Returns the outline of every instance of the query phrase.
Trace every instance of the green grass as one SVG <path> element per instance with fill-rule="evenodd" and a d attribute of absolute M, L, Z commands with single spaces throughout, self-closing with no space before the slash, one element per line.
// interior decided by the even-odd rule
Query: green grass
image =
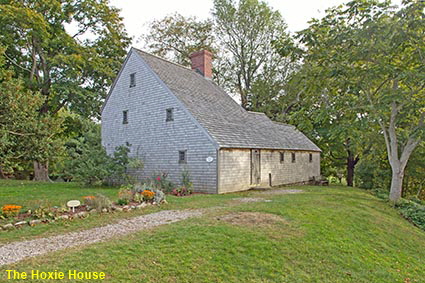
<path fill-rule="evenodd" d="M 241 196 L 265 196 L 255 192 L 217 196 L 200 195 L 189 198 L 170 198 L 169 207 L 175 209 L 193 207 L 225 206 L 220 209 L 208 212 L 205 216 L 155 228 L 94 245 L 70 249 L 27 260 L 2 268 L 28 272 L 33 269 L 42 271 L 69 270 L 106 272 L 107 277 L 103 282 L 381 282 L 425 282 L 425 233 L 404 220 L 393 208 L 364 191 L 342 187 L 301 187 L 307 192 L 300 194 L 266 196 L 273 202 L 264 202 L 235 204 L 230 199 Z M 260 217 L 253 219 L 251 224 L 225 221 L 226 215 L 242 212 L 265 213 L 280 216 L 285 221 L 274 223 Z M 4 271 L 0 278 L 7 282 Z"/>

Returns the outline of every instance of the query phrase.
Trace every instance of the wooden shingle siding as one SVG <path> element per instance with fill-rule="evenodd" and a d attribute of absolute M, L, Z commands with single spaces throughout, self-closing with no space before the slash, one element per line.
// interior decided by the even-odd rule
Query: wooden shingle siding
<path fill-rule="evenodd" d="M 285 150 L 284 162 L 280 161 L 280 154 L 283 150 L 275 150 L 261 149 L 260 153 L 261 179 L 260 183 L 257 187 L 268 187 L 271 174 L 271 183 L 273 186 L 305 182 L 309 181 L 313 177 L 318 177 L 320 174 L 320 152 L 296 151 Z M 256 186 L 251 184 L 251 149 L 221 149 L 219 152 L 219 174 L 220 178 L 218 188 L 218 193 L 225 193 L 246 190 Z M 291 159 L 292 153 L 296 153 L 296 162 L 292 164 Z M 312 154 L 312 162 L 309 161 L 309 154 Z"/>
<path fill-rule="evenodd" d="M 130 53 L 126 63 L 118 78 L 102 111 L 102 143 L 110 155 L 114 152 L 115 147 L 122 145 L 127 141 L 131 146 L 131 155 L 140 157 L 144 164 L 144 169 L 139 172 L 132 172 L 139 178 L 145 178 L 160 172 L 167 172 L 170 180 L 180 185 L 182 170 L 187 169 L 192 177 L 193 186 L 200 192 L 216 193 L 216 147 L 202 129 L 194 122 L 192 118 L 166 86 L 162 84 L 137 54 Z M 179 165 L 179 151 L 186 150 L 187 158 L 187 163 Z M 129 88 L 129 78 L 131 73 L 136 73 L 136 86 Z M 166 109 L 173 109 L 173 121 L 166 121 L 165 117 Z M 122 125 L 123 113 L 126 109 L 131 114 L 126 125 Z M 213 162 L 205 162 L 208 156 L 214 157 Z"/>

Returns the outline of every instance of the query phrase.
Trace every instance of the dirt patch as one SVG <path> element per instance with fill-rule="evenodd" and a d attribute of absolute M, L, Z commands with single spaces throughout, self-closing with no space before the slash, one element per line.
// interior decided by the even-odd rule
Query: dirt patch
<path fill-rule="evenodd" d="M 238 198 L 232 199 L 238 202 L 246 203 L 253 202 L 265 202 L 266 200 L 262 198 L 246 197 L 242 198 Z"/>
<path fill-rule="evenodd" d="M 273 226 L 277 224 L 289 224 L 289 222 L 280 216 L 274 214 L 255 212 L 237 212 L 218 217 L 217 219 L 236 225 L 247 227 L 245 226 L 262 227 L 269 227 Z"/>
<path fill-rule="evenodd" d="M 280 195 L 283 194 L 296 194 L 305 192 L 303 190 L 295 189 L 276 189 L 274 190 L 270 190 L 262 192 L 264 194 Z"/>

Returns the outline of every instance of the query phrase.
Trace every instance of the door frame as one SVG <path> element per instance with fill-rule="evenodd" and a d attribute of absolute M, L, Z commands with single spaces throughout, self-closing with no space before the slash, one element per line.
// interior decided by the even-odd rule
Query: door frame
<path fill-rule="evenodd" d="M 250 177 L 251 181 L 250 182 L 252 186 L 256 186 L 260 185 L 261 181 L 261 149 L 251 149 L 250 152 L 250 173 L 251 171 Z M 253 177 L 254 169 L 254 154 L 258 154 L 258 163 L 257 161 L 258 173 L 257 180 L 254 180 L 254 175 Z"/>

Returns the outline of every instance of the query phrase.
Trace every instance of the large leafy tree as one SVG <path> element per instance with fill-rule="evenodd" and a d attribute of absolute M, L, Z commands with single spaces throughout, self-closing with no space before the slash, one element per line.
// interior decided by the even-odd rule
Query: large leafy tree
<path fill-rule="evenodd" d="M 211 20 L 199 20 L 195 17 L 185 17 L 180 14 L 177 13 L 167 16 L 162 19 L 152 21 L 149 25 L 149 32 L 141 37 L 145 44 L 147 50 L 161 57 L 170 59 L 180 64 L 191 67 L 190 54 L 205 49 L 210 51 L 216 55 L 218 51 L 214 44 L 214 40 L 213 29 Z"/>
<path fill-rule="evenodd" d="M 304 58 L 306 77 L 310 78 L 306 83 L 312 91 L 312 95 L 326 96 L 332 107 L 352 111 L 356 117 L 361 117 L 378 126 L 385 142 L 388 160 L 392 170 L 390 199 L 395 202 L 401 197 L 403 179 L 406 166 L 413 151 L 424 140 L 425 96 L 425 66 L 424 62 L 425 46 L 425 17 L 424 13 L 425 1 L 404 0 L 401 8 L 395 9 L 387 2 L 357 0 L 329 10 L 323 19 L 312 21 L 310 27 L 300 33 L 300 40 L 306 47 Z"/>
<path fill-rule="evenodd" d="M 43 100 L 38 110 L 40 121 L 56 115 L 63 107 L 87 117 L 92 116 L 96 117 L 99 113 L 100 104 L 120 66 L 121 61 L 130 42 L 116 8 L 110 7 L 107 0 L 42 0 L 38 1 L 22 0 L 0 0 L 0 44 L 6 47 L 5 55 L 7 59 L 7 66 L 13 69 L 15 74 L 24 80 L 26 89 L 34 93 L 40 93 Z M 47 144 L 38 148 L 40 152 L 35 155 L 35 171 L 46 172 L 46 151 L 50 150 Z M 39 174 L 35 173 L 42 179 L 47 179 L 47 174 Z"/>
<path fill-rule="evenodd" d="M 263 109 L 266 101 L 270 102 L 272 98 L 276 100 L 280 93 L 281 88 L 275 81 L 285 81 L 289 69 L 288 60 L 276 53 L 272 42 L 278 39 L 282 40 L 289 37 L 286 31 L 286 25 L 280 13 L 274 10 L 263 1 L 253 0 L 215 0 L 212 12 L 219 44 L 224 49 L 222 71 L 230 84 L 230 90 L 239 94 L 242 107 L 246 109 Z M 255 86 L 257 97 L 253 100 Z"/>
<path fill-rule="evenodd" d="M 56 137 L 61 131 L 61 120 L 57 115 L 40 117 L 39 110 L 43 103 L 43 96 L 37 92 L 32 92 L 25 88 L 24 83 L 21 79 L 13 77 L 13 71 L 3 68 L 4 60 L 4 56 L 0 56 L 0 177 L 4 178 L 6 173 L 12 173 L 14 169 L 19 168 L 23 163 L 35 160 L 40 160 L 47 161 L 53 154 L 57 154 L 57 150 L 60 144 Z M 43 171 L 37 171 L 41 174 L 47 174 Z M 2 47 L 0 54 L 5 51 Z M 39 150 L 41 146 L 43 150 Z M 47 162 L 45 162 L 47 170 Z M 46 148 L 50 150 L 44 150 Z"/>

